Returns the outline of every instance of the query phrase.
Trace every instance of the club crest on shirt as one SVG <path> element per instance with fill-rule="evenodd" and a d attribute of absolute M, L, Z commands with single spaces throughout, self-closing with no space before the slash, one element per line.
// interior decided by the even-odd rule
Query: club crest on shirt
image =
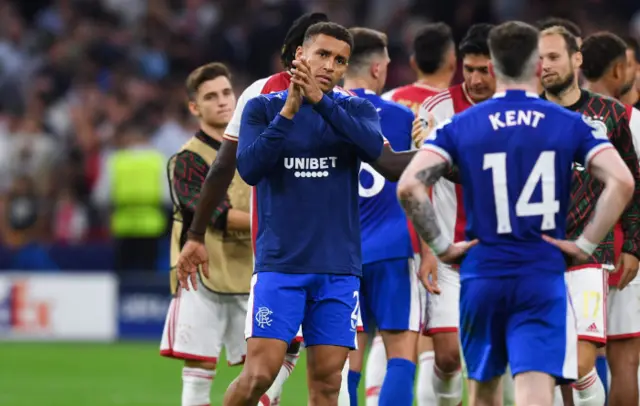
<path fill-rule="evenodd" d="M 582 115 L 583 121 L 592 128 L 592 133 L 593 137 L 597 139 L 608 140 L 608 134 L 607 136 L 608 130 L 606 124 L 598 118 L 594 118 L 586 116 L 587 115 Z"/>

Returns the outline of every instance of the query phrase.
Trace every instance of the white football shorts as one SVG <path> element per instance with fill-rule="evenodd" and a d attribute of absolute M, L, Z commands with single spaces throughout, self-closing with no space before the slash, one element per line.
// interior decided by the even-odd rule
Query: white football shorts
<path fill-rule="evenodd" d="M 246 355 L 246 342 L 244 336 L 245 321 L 248 307 L 248 295 L 225 295 L 212 292 L 207 289 L 198 278 L 198 290 L 185 290 L 180 288 L 171 302 L 165 323 L 160 350 L 161 355 L 174 358 L 217 363 L 222 347 L 225 347 L 227 361 L 229 365 L 238 365 L 243 363 Z"/>
<path fill-rule="evenodd" d="M 590 341 L 602 346 L 606 343 L 607 331 L 606 315 L 607 297 L 607 293 L 608 289 L 607 284 L 608 272 L 600 265 L 590 264 L 571 268 L 565 272 L 565 279 L 577 320 L 577 331 L 579 340 Z"/>

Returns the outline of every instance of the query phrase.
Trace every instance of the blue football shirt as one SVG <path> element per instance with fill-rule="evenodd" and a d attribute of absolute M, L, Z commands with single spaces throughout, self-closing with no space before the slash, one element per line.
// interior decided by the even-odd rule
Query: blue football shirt
<path fill-rule="evenodd" d="M 467 239 L 479 238 L 479 244 L 470 250 L 461 267 L 461 278 L 510 275 L 532 271 L 565 272 L 565 262 L 561 251 L 540 238 L 543 233 L 556 238 L 564 238 L 572 175 L 572 165 L 576 162 L 586 166 L 591 158 L 602 149 L 610 147 L 605 128 L 578 113 L 568 111 L 562 107 L 541 99 L 534 94 L 514 90 L 498 94 L 492 99 L 475 106 L 441 124 L 425 142 L 424 149 L 438 153 L 449 162 L 458 166 L 462 181 L 464 205 L 467 216 Z"/>
<path fill-rule="evenodd" d="M 253 227 L 257 227 L 255 247 L 255 272 L 318 273 L 361 275 L 361 250 L 358 199 L 358 173 L 361 161 L 373 162 L 381 155 L 384 141 L 375 107 L 367 100 L 337 91 L 328 92 L 318 104 L 303 103 L 298 113 L 290 120 L 279 114 L 285 103 L 287 91 L 258 96 L 248 102 L 242 114 L 237 154 L 237 168 L 240 175 L 248 184 L 255 186 L 256 203 Z"/>
<path fill-rule="evenodd" d="M 367 163 L 362 163 L 360 170 L 359 203 L 362 240 L 362 263 L 366 264 L 388 259 L 401 258 L 413 258 L 413 253 L 406 215 L 398 202 L 396 192 L 397 184 L 387 180 Z M 362 89 L 352 89 L 355 94 L 369 101 L 376 109 L 380 118 L 380 122 L 382 133 L 393 149 L 397 151 L 411 150 L 412 142 L 411 132 L 414 115 L 410 109 L 397 103 L 384 100 L 373 91 Z"/>

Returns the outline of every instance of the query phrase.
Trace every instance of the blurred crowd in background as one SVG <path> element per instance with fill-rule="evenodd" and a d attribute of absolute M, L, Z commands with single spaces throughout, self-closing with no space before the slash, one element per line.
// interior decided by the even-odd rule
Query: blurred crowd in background
<path fill-rule="evenodd" d="M 84 268 L 93 261 L 94 267 L 107 267 L 111 239 L 108 217 L 108 196 L 97 196 L 95 189 L 108 156 L 119 149 L 131 147 L 126 136 L 135 133 L 136 140 L 162 153 L 168 159 L 198 128 L 187 109 L 184 81 L 191 69 L 210 61 L 223 61 L 231 67 L 237 95 L 253 80 L 280 71 L 279 47 L 291 22 L 305 11 L 323 11 L 343 26 L 368 26 L 388 33 L 391 60 L 387 89 L 415 81 L 408 62 L 414 32 L 427 21 L 446 21 L 459 40 L 470 25 L 477 22 L 496 22 L 512 19 L 533 21 L 550 15 L 569 18 L 579 24 L 585 34 L 604 29 L 640 38 L 640 2 L 636 0 L 245 0 L 0 0 L 0 228 L 0 269 L 25 268 L 16 257 L 40 257 L 38 268 Z M 159 258 L 157 268 L 166 268 L 167 258 Z M 50 249 L 74 248 L 49 256 Z M 166 200 L 168 214 L 171 200 Z"/>

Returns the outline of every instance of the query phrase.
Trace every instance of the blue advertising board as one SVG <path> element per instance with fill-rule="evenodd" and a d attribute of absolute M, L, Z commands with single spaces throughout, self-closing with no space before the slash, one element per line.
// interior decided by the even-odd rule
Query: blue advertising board
<path fill-rule="evenodd" d="M 150 277 L 131 277 L 121 278 L 120 282 L 118 319 L 119 339 L 128 340 L 157 340 L 159 344 L 162 334 L 165 320 L 171 299 L 168 280 L 165 274 L 160 278 Z"/>

